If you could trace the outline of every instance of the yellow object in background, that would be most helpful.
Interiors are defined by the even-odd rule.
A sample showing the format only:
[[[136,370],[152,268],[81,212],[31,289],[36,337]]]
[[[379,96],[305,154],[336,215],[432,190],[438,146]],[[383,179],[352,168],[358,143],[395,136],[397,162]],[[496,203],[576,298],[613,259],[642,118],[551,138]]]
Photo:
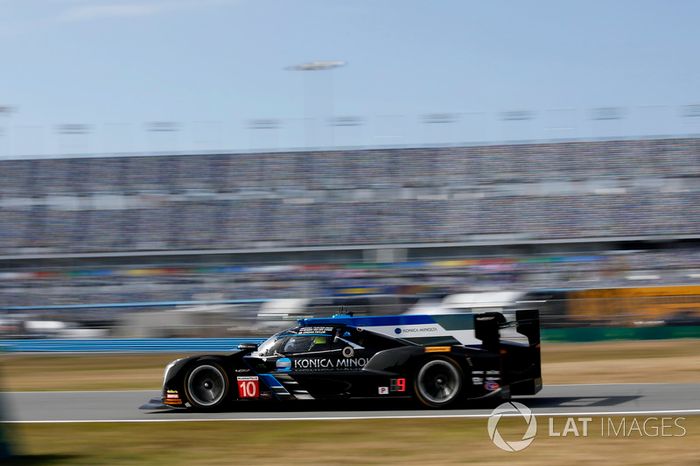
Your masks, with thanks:
[[[700,318],[700,286],[695,285],[679,286],[641,287],[594,289],[571,291],[567,293],[567,314],[571,320],[601,321],[627,325],[632,324],[652,323],[679,316]]]

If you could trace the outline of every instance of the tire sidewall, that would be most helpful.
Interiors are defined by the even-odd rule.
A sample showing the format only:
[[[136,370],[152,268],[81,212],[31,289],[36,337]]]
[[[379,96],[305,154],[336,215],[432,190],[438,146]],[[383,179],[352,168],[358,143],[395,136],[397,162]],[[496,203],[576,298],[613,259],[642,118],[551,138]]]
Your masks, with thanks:
[[[434,409],[447,408],[453,406],[461,400],[465,389],[464,383],[465,379],[464,371],[462,368],[453,358],[445,356],[434,356],[422,360],[417,364],[414,373],[413,387],[416,401],[423,407]],[[418,379],[420,371],[426,364],[436,360],[440,360],[451,364],[456,371],[459,383],[457,394],[449,401],[442,403],[436,403],[426,399],[421,395],[419,387],[419,379]]]
[[[213,411],[221,408],[229,402],[230,384],[230,378],[220,362],[211,360],[199,360],[188,366],[183,382],[183,389],[187,400],[193,410],[206,411]],[[194,402],[189,390],[189,379],[193,371],[199,366],[209,366],[213,367],[219,371],[223,377],[224,383],[224,391],[223,395],[219,401],[213,405],[209,406],[201,406]]]

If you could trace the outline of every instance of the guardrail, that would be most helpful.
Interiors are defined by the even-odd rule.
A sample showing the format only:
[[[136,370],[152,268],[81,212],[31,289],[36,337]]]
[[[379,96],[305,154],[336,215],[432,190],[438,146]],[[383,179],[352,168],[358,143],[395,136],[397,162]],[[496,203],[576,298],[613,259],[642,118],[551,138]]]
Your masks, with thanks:
[[[545,341],[556,342],[586,342],[620,340],[653,340],[687,338],[700,338],[700,326],[692,326],[662,326],[640,327],[598,327],[594,326],[586,327],[559,328],[545,329],[542,330],[542,339]]]

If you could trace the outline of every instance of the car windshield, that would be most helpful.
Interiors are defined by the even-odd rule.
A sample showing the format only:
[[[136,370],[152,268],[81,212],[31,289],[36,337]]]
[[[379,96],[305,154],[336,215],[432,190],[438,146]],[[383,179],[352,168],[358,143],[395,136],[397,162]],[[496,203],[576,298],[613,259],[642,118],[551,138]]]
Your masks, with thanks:
[[[270,356],[281,352],[281,349],[289,335],[288,333],[284,332],[273,335],[262,343],[257,349],[256,353],[261,356]]]
[[[289,354],[323,350],[328,348],[331,338],[330,333],[309,333],[312,331],[317,331],[322,330],[330,332],[332,327],[320,329],[314,328],[295,328],[284,331],[274,335],[262,343],[258,348],[255,355],[264,357],[279,354]]]
[[[282,353],[287,354],[307,352],[314,350],[315,351],[325,349],[328,343],[328,337],[325,335],[297,335],[289,338],[285,343]]]

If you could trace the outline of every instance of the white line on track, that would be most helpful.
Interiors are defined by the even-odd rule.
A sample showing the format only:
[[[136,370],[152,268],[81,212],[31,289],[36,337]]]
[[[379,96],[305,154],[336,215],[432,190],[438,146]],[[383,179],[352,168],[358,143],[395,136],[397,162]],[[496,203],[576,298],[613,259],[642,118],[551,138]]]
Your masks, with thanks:
[[[584,386],[635,386],[642,385],[640,386],[661,385],[677,385],[692,384],[696,384],[696,382],[681,382],[677,383],[673,382],[624,382],[620,383],[589,383],[567,384],[544,384],[543,387],[561,387]]]
[[[437,414],[415,415],[355,416],[294,417],[244,418],[193,418],[171,419],[119,419],[109,420],[105,419],[93,420],[40,420],[18,421],[1,421],[0,423],[15,424],[56,424],[79,423],[156,423],[179,422],[223,422],[244,421],[248,422],[255,421],[333,421],[350,420],[407,419],[470,418],[488,418],[491,414],[483,413],[481,414]],[[688,409],[686,410],[657,410],[623,411],[552,412],[533,412],[533,415],[540,417],[546,416],[555,417],[604,416],[664,415],[700,415],[700,409]],[[519,417],[519,414],[504,414],[503,417]]]

